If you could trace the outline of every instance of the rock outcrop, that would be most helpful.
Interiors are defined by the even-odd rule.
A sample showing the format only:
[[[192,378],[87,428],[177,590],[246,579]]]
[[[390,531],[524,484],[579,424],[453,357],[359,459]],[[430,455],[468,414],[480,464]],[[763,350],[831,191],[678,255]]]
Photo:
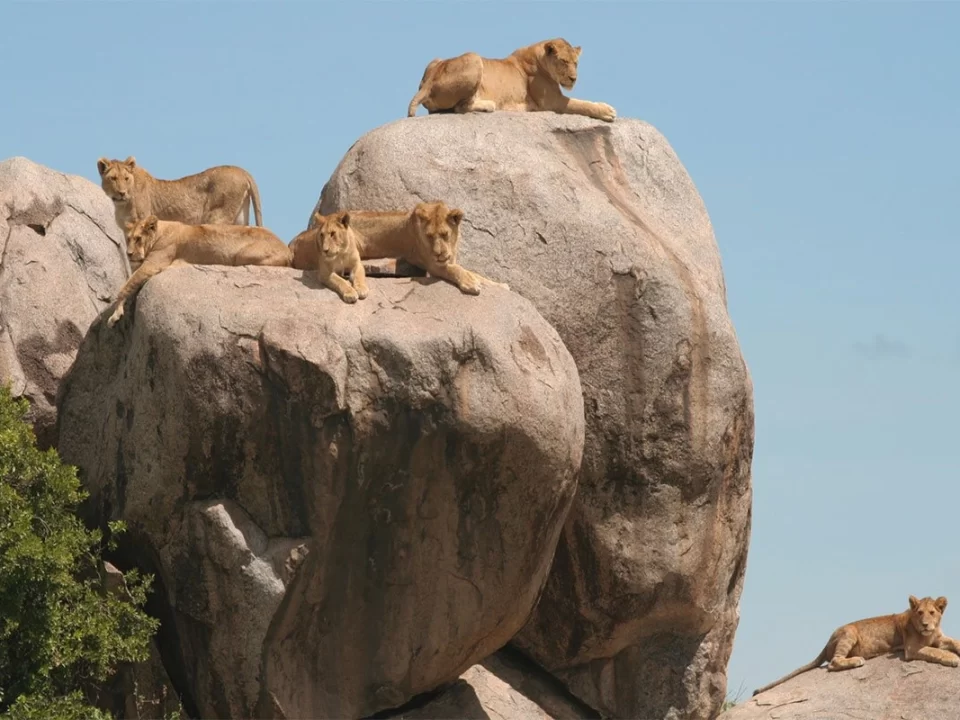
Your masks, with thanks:
[[[514,644],[563,680],[576,695],[605,714],[621,717],[678,718],[711,716],[723,700],[747,552],[751,502],[750,470],[754,435],[752,386],[727,309],[721,262],[708,215],[691,179],[663,136],[644,122],[620,119],[612,124],[546,112],[430,116],[399,120],[368,133],[352,146],[325,186],[315,210],[392,209],[439,198],[465,211],[460,257],[463,265],[504,283],[531,302],[557,330],[576,361],[582,382],[587,436],[579,492],[563,532],[547,587],[532,617]]]
[[[359,717],[394,706],[450,681],[507,642],[522,627],[543,587],[564,520],[572,502],[583,449],[584,417],[578,370],[559,336],[527,300],[498,287],[472,298],[435,279],[370,279],[371,297],[351,306],[317,284],[312,274],[276,268],[183,267],[166,271],[148,281],[121,323],[109,329],[103,318],[92,326],[61,391],[58,447],[64,460],[78,466],[99,523],[124,518],[128,548],[156,578],[171,618],[161,618],[160,648],[187,711],[205,717]]]
[[[958,716],[958,699],[960,695],[960,670],[920,661],[904,662],[902,652],[869,660],[862,668],[839,672],[829,672],[823,668],[805,673],[754,697],[721,714],[719,720],[824,720],[828,718],[862,718],[872,720],[926,720],[954,718]]]
[[[27,419],[33,425],[40,447],[50,447],[56,418],[55,399],[59,382],[71,364],[87,328],[125,280],[128,272],[122,234],[115,222],[112,203],[98,186],[83,178],[56,172],[20,156],[0,162],[0,382],[10,384],[14,395],[27,398],[31,404]]]

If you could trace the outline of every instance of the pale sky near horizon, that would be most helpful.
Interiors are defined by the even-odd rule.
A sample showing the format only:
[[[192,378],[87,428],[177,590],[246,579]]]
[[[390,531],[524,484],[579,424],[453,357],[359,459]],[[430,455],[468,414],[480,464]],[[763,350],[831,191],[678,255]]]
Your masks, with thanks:
[[[560,35],[584,47],[575,97],[610,102],[622,117],[642,118],[663,131],[698,186],[713,221],[724,266],[731,315],[754,381],[756,416],[753,529],[739,627],[729,671],[729,695],[743,694],[814,658],[834,627],[854,619],[905,610],[908,594],[951,597],[943,629],[960,636],[960,575],[954,511],[960,496],[955,450],[960,384],[958,199],[960,195],[960,4],[944,2],[359,2],[259,2],[7,2],[0,11],[0,66],[6,70],[0,124],[0,159],[18,155],[97,182],[96,158],[134,156],[157,177],[174,178],[220,163],[239,164],[252,172],[260,187],[265,223],[287,241],[302,229],[326,179],[352,143],[364,132],[403,116],[428,60],[474,50],[495,58],[532,42]]]

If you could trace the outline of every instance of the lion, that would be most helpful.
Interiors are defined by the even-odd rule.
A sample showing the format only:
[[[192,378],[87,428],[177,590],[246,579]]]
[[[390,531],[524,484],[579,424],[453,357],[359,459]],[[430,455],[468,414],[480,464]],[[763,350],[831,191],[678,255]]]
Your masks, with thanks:
[[[116,223],[124,230],[129,222],[137,223],[152,214],[162,221],[176,221],[189,224],[249,224],[249,204],[253,204],[256,226],[262,227],[261,209],[258,188],[252,176],[241,167],[226,165],[213,167],[196,174],[173,180],[163,180],[155,178],[137,164],[134,156],[122,161],[100,158],[97,163],[102,189],[114,203]]]
[[[478,295],[482,284],[494,285],[509,289],[507,284],[496,282],[464,268],[457,263],[460,227],[464,214],[462,210],[448,207],[443,201],[431,202],[420,202],[409,211],[349,211],[349,224],[360,259],[400,258],[427,271],[432,276],[448,281],[466,294]],[[330,222],[331,216],[324,216],[318,212],[312,216],[307,233]]]
[[[351,225],[351,213],[343,212],[325,216],[314,214],[315,226],[297,235],[290,244],[293,254],[292,267],[304,270],[315,269],[320,282],[336,292],[345,303],[353,303],[368,296],[365,272],[359,252],[359,240]],[[347,282],[339,273],[350,272],[351,282]]]
[[[575,84],[581,48],[572,46],[564,38],[555,38],[520,48],[504,59],[490,59],[471,52],[447,60],[436,59],[430,62],[424,71],[419,88],[408,106],[408,117],[414,117],[418,105],[422,104],[429,113],[451,112],[455,113],[505,111],[547,111],[581,115],[609,122],[616,118],[616,110],[608,104],[581,100],[564,96],[559,87],[571,90]]]
[[[124,315],[124,303],[130,296],[135,295],[150,278],[168,268],[188,264],[239,266],[250,265],[289,267],[292,261],[292,252],[286,244],[266,228],[223,224],[207,224],[193,225],[172,221],[160,221],[154,214],[140,221],[128,223],[125,229],[127,238],[127,252],[133,265],[140,265],[117,293],[116,308],[107,323],[110,328]]]
[[[919,660],[954,667],[960,666],[960,642],[944,635],[940,629],[941,617],[947,605],[947,597],[917,599],[912,594],[909,598],[909,609],[901,613],[864,619],[843,626],[834,631],[824,648],[814,660],[779,679],[754,691],[754,696],[770,689],[800,674],[819,667],[829,659],[828,672],[862,667],[867,659],[902,648],[906,661]]]

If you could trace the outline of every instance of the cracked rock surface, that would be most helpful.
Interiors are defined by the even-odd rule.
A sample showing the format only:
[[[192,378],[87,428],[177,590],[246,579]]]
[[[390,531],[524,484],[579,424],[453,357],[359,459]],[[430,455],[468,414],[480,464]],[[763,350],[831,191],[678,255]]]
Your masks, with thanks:
[[[32,403],[28,416],[42,448],[51,445],[56,418],[55,403],[59,381],[70,366],[86,330],[128,276],[122,234],[115,222],[113,206],[100,187],[81,177],[62,174],[19,156],[0,162],[0,382],[11,384],[14,396],[25,397]]]
[[[752,384],[728,312],[720,257],[708,214],[690,177],[664,137],[648,123],[624,118],[608,124],[586,118],[545,113],[438,115],[398,120],[368,133],[351,147],[325,186],[316,208],[325,214],[344,209],[388,210],[438,198],[465,211],[459,260],[528,299],[557,330],[579,366],[587,427],[579,491],[564,529],[544,595],[514,644],[564,681],[573,693],[604,714],[620,717],[701,718],[714,715],[724,697],[749,539],[754,428]]]
[[[59,451],[79,469],[99,523],[122,517],[130,527],[124,541],[140,565],[155,573],[165,612],[159,640],[164,662],[189,714],[204,717],[359,717],[401,704],[456,677],[506,643],[524,624],[545,582],[561,529],[576,489],[584,432],[582,393],[575,364],[559,336],[528,301],[502,288],[485,288],[479,297],[466,296],[445,282],[424,278],[370,278],[370,297],[351,306],[317,284],[311,273],[275,268],[182,267],[165,271],[147,282],[124,319],[113,328],[94,322],[63,385],[59,409]]]

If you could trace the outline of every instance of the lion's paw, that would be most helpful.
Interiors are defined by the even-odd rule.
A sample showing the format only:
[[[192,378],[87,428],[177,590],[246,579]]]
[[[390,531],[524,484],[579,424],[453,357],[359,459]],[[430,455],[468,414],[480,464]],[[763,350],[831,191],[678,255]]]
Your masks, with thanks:
[[[356,303],[359,297],[357,293],[353,291],[345,292],[342,296],[342,300],[346,303],[351,304]]]
[[[471,279],[463,282],[460,285],[460,289],[463,293],[471,295],[480,295],[480,283],[476,281]]]
[[[115,310],[109,318],[107,322],[108,327],[112,327],[124,316],[124,311],[123,304],[119,304]]]
[[[616,110],[611,105],[604,103],[598,103],[598,107],[599,111],[598,116],[599,119],[607,122],[613,122],[616,117]]]

